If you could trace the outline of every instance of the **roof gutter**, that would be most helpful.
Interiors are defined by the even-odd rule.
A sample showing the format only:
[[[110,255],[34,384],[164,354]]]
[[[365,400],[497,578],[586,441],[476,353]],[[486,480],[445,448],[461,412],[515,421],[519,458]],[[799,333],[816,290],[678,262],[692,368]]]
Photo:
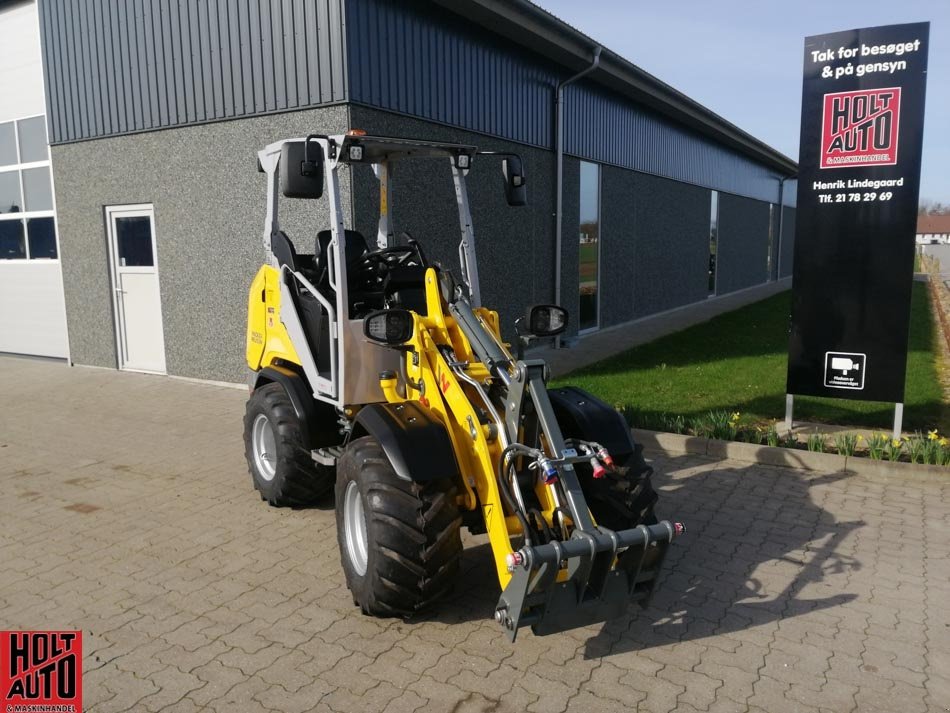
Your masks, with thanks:
[[[594,50],[591,64],[579,72],[557,84],[555,92],[555,142],[556,162],[555,203],[556,238],[555,245],[555,291],[554,304],[561,305],[561,299],[563,203],[563,96],[564,88],[570,84],[577,81],[599,67],[602,47],[598,46]],[[560,337],[556,337],[555,346],[560,347]]]

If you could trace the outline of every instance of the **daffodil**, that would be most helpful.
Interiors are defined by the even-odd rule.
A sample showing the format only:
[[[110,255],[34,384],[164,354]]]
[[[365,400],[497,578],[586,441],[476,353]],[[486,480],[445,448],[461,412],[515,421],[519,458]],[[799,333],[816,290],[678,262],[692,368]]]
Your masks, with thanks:
[[[900,439],[893,439],[891,442],[893,447],[900,447],[902,442]]]
[[[941,437],[938,442],[940,446],[945,447],[950,443],[946,437]]]
[[[937,440],[939,437],[938,432],[935,428],[934,430],[928,432],[928,439],[932,441]]]
[[[733,412],[731,420],[734,422],[739,420],[740,418],[740,413],[738,412]]]
[[[859,442],[864,440],[863,435],[859,434],[858,433],[857,439]]]

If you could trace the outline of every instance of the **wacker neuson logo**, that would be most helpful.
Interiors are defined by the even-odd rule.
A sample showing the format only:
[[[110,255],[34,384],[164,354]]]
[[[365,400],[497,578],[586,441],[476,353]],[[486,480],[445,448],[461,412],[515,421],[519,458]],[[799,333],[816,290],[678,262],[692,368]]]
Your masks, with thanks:
[[[897,159],[901,88],[896,87],[824,94],[821,157],[820,165],[821,169],[867,166],[894,165]]]

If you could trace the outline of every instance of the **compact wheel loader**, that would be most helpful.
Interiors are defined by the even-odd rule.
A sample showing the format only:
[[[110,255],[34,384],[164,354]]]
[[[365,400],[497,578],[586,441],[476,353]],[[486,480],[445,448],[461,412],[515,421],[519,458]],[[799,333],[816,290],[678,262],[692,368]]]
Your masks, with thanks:
[[[683,531],[682,525],[655,519],[651,472],[622,417],[608,405],[576,387],[547,389],[548,371],[543,361],[522,358],[523,346],[530,339],[558,335],[567,325],[568,314],[556,305],[535,305],[517,323],[518,343],[514,353],[502,339],[498,313],[481,305],[473,229],[465,181],[474,160],[499,161],[508,205],[525,205],[525,177],[520,156],[479,151],[474,146],[369,136],[354,130],[340,136],[314,135],[272,143],[258,153],[259,169],[267,175],[267,208],[263,239],[266,261],[249,288],[247,355],[252,374],[244,424],[246,455],[253,481],[262,498],[274,506],[303,506],[334,492],[339,548],[347,585],[364,614],[401,617],[426,607],[451,587],[462,555],[461,526],[489,537],[501,593],[493,615],[512,641],[522,626],[544,635],[621,616],[632,601],[645,605],[653,592],[669,543]],[[428,260],[422,246],[408,234],[395,235],[390,217],[390,180],[395,164],[418,159],[441,159],[451,166],[459,217],[459,275]],[[343,224],[339,174],[347,165],[370,165],[379,183],[379,219],[375,245]],[[299,252],[279,223],[280,199],[327,200],[330,224],[315,234],[312,252]]]

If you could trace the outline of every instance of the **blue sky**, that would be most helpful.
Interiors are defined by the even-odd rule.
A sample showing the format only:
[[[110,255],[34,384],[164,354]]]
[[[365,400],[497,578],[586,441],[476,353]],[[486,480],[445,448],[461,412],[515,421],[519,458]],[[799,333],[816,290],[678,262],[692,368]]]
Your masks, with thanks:
[[[950,204],[950,50],[950,0],[905,0],[886,2],[879,0],[761,0],[757,2],[734,0],[668,0],[660,3],[643,0],[533,0],[541,6],[619,54],[797,161],[801,104],[803,39],[807,36],[861,27],[925,21],[931,22],[927,101],[920,197]]]

